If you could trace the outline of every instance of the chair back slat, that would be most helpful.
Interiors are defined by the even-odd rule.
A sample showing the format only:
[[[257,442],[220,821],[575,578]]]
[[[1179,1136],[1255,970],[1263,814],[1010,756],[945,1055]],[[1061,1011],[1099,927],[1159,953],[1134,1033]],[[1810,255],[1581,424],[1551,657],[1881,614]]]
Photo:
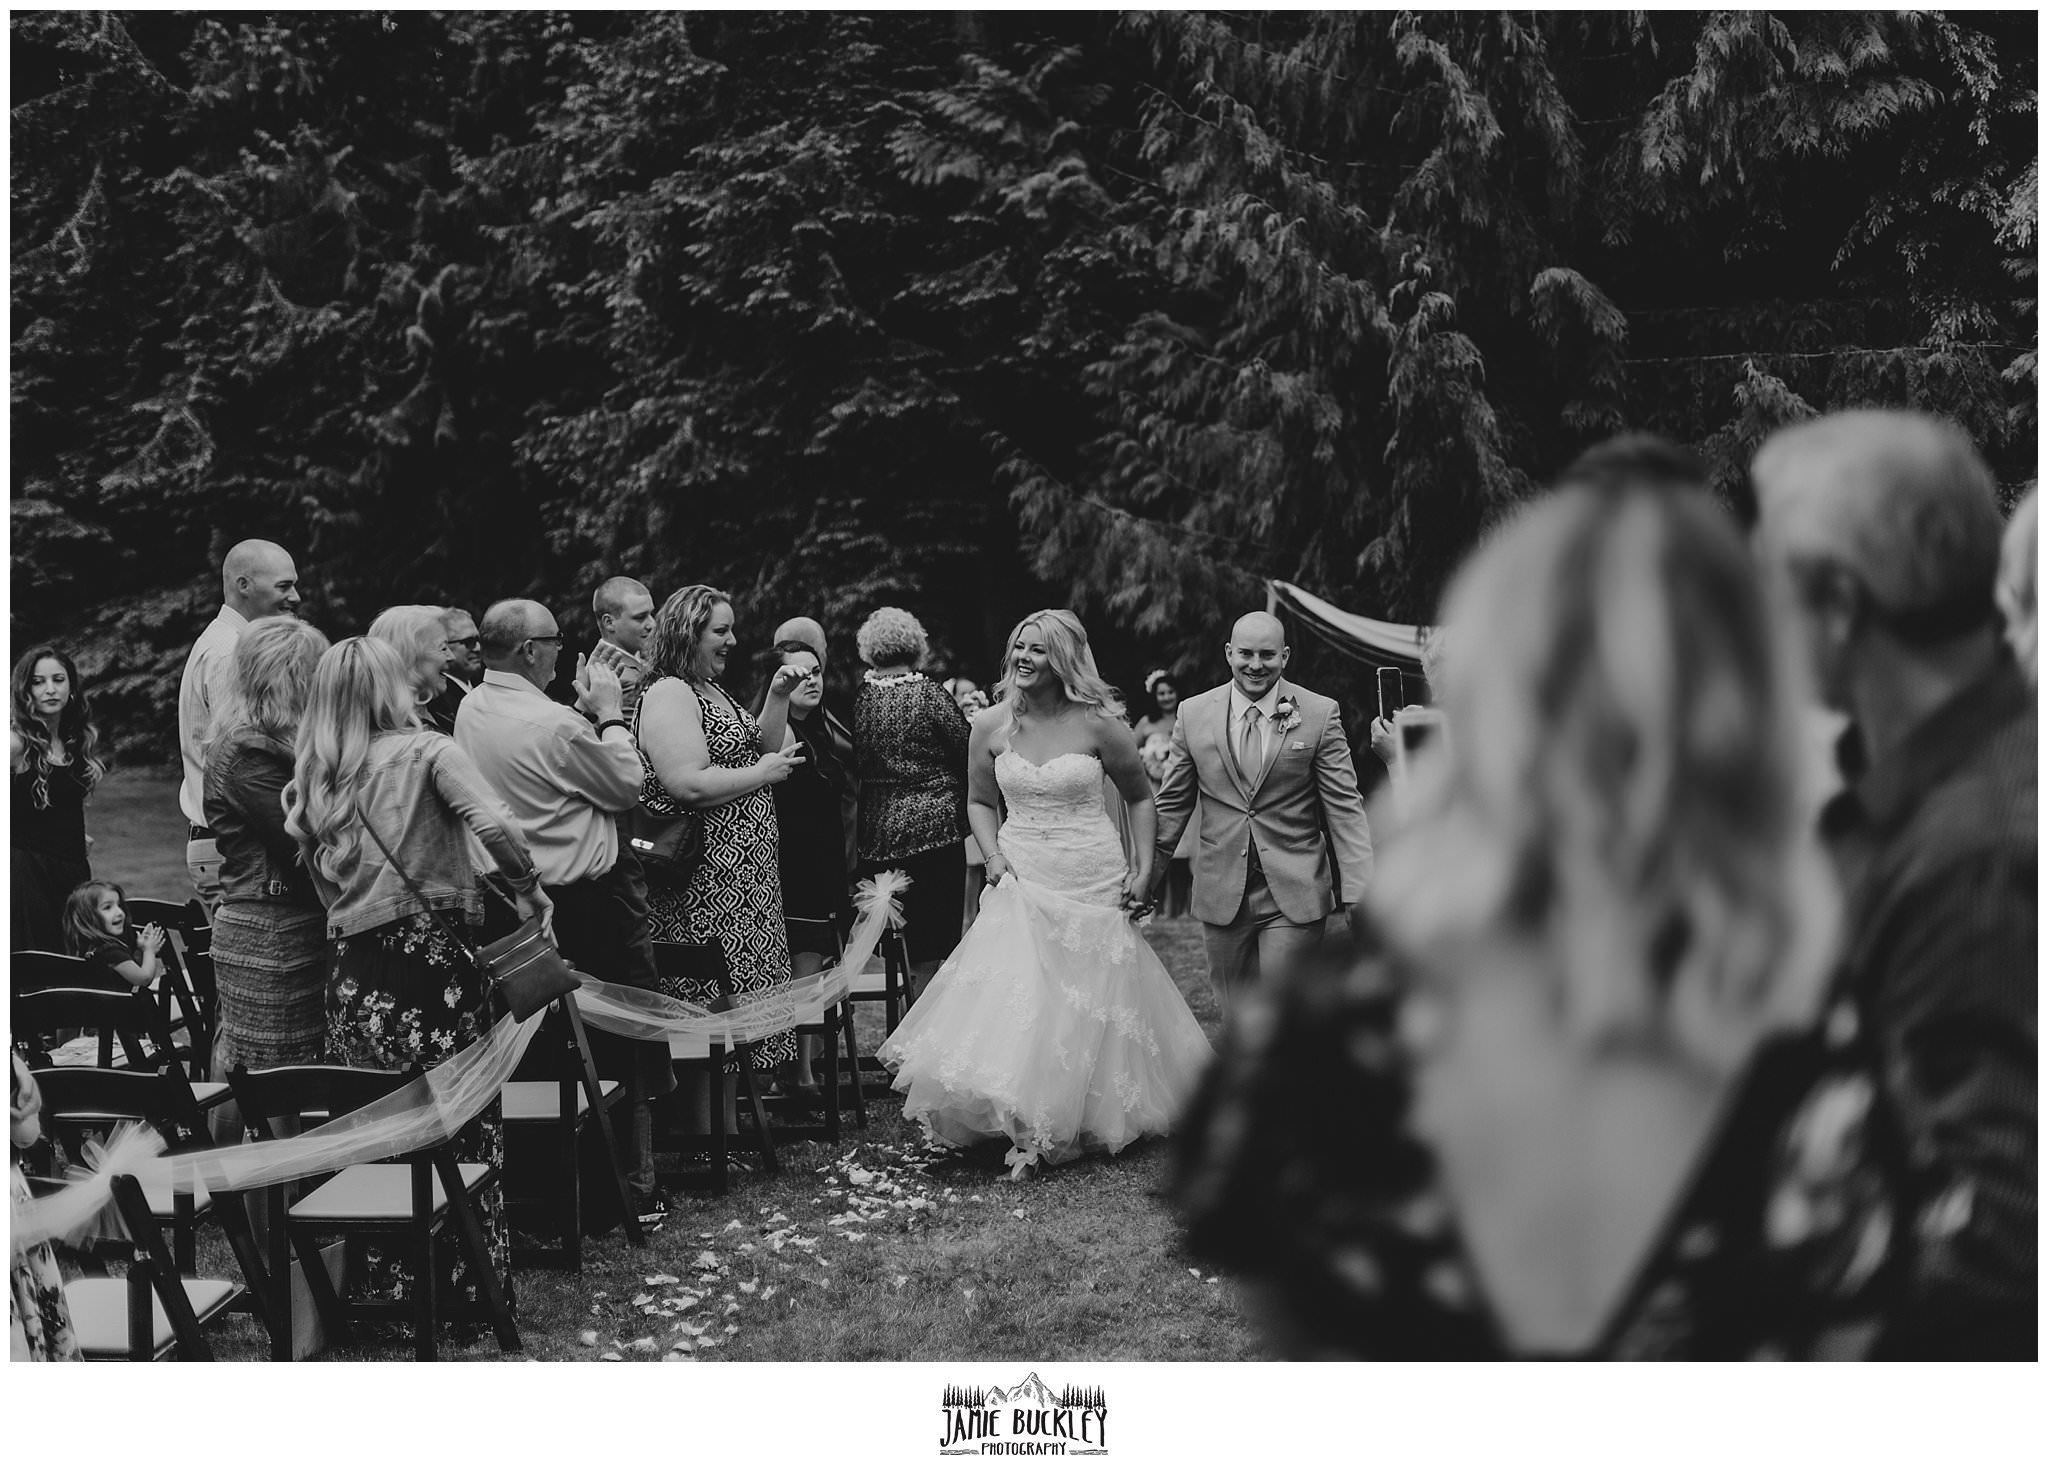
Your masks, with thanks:
[[[120,1039],[129,1069],[153,1072],[156,1068],[177,1062],[173,1045],[156,1006],[147,992],[130,990],[123,986],[119,991],[96,987],[49,987],[13,998],[11,1007],[12,1025],[17,1035],[30,1036],[69,1029],[96,1030],[100,1037],[100,1067],[112,1067],[112,1040]]]
[[[32,950],[17,950],[10,955],[10,995],[16,999],[49,989],[91,989],[127,992],[132,990],[116,971],[100,962],[60,953]]]
[[[268,1120],[320,1112],[336,1119],[383,1098],[419,1075],[417,1069],[406,1071],[357,1068],[338,1065],[294,1065],[253,1071],[239,1066],[229,1071],[228,1082],[246,1120],[264,1138],[272,1138]]]

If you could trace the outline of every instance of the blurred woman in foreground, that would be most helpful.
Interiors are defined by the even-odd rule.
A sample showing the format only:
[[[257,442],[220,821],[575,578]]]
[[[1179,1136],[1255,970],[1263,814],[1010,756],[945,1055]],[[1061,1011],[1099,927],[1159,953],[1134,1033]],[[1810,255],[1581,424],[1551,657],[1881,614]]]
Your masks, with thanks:
[[[1868,1076],[1844,1049],[1848,1029],[1817,1025],[1838,902],[1797,800],[1800,742],[1789,664],[1737,533],[1701,494],[1613,483],[1562,490],[1519,514],[1453,583],[1441,622],[1461,632],[1441,700],[1452,735],[1418,761],[1407,822],[1381,848],[1362,960],[1289,978],[1250,1009],[1184,1135],[1181,1187],[1196,1251],[1262,1283],[1286,1351],[1307,1357],[1747,1357],[1841,1352],[1840,1324],[1870,1310],[1886,1281],[1894,1202],[1870,1135]]]

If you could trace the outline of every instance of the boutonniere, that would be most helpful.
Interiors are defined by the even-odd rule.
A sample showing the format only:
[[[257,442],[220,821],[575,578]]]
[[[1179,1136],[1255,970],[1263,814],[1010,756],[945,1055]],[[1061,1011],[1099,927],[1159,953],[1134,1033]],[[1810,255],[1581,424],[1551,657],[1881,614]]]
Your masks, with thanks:
[[[1276,729],[1281,733],[1291,732],[1301,726],[1301,719],[1294,699],[1289,695],[1283,694],[1277,701],[1274,708]]]

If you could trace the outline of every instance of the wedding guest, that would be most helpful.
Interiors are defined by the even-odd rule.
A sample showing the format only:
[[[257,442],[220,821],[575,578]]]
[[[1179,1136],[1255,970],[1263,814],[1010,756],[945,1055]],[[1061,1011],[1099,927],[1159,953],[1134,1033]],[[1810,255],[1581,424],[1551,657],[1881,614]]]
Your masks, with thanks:
[[[603,980],[657,991],[642,865],[619,838],[617,815],[632,808],[641,792],[643,766],[622,707],[621,684],[606,665],[579,658],[574,684],[580,702],[574,710],[546,698],[562,650],[559,623],[542,604],[517,598],[491,605],[482,622],[482,648],[488,669],[458,714],[456,739],[518,823],[554,909],[554,934],[569,963]],[[601,1076],[624,1081],[632,1122],[622,1141],[623,1165],[638,1216],[649,1226],[665,1218],[669,1208],[656,1182],[651,1103],[675,1087],[666,1046],[658,1042],[635,1042],[592,1030],[591,1045]]]
[[[64,950],[63,913],[66,897],[91,875],[84,822],[85,803],[106,769],[97,754],[97,733],[89,701],[71,657],[51,645],[30,649],[14,666],[11,683],[10,756],[12,777],[10,847],[12,942],[14,949]]]
[[[853,761],[846,762],[845,780],[841,788],[841,823],[845,844],[845,866],[848,874],[855,874],[859,867],[858,838],[859,779]],[[772,642],[775,647],[793,641],[811,650],[817,657],[822,673],[830,663],[825,632],[821,624],[808,616],[797,616],[783,621],[776,629]],[[852,752],[854,741],[852,730],[822,700],[811,720],[822,722],[834,748]]]
[[[719,685],[737,641],[732,600],[717,589],[694,584],[675,593],[662,606],[646,650],[646,672],[637,734],[649,769],[641,803],[656,813],[699,812],[703,823],[703,854],[686,885],[679,888],[659,875],[650,877],[649,904],[654,940],[717,946],[725,961],[732,993],[758,992],[784,983],[791,977],[788,938],[784,928],[774,801],[767,789],[786,780],[806,759],[782,751],[795,669],[777,670],[758,721]],[[661,986],[675,996],[709,1008],[728,988],[713,977],[662,976]],[[753,1043],[756,1066],[777,1068],[795,1061],[794,1034],[782,1031]],[[709,1130],[709,1089],[693,1101],[693,1129]],[[732,1090],[737,1059],[730,1061],[725,1087]]]
[[[1153,706],[1152,712],[1135,723],[1133,730],[1138,742],[1141,759],[1156,791],[1164,779],[1180,697],[1172,673],[1164,668],[1151,671],[1145,676],[1144,689]],[[1160,918],[1177,918],[1189,914],[1192,892],[1192,860],[1197,834],[1192,824],[1180,840],[1169,863],[1157,911]]]
[[[219,851],[221,895],[213,917],[211,944],[219,1007],[213,1061],[221,1073],[238,1065],[253,1069],[317,1063],[323,1054],[329,960],[324,909],[286,823],[284,792],[294,772],[295,743],[318,663],[330,646],[325,635],[295,618],[269,617],[252,621],[235,646],[230,690],[215,714],[202,779],[203,810]]]
[[[823,663],[814,647],[800,639],[786,639],[773,646],[779,668],[792,667],[803,673],[789,693],[787,725],[781,749],[787,754],[800,752],[807,760],[774,790],[781,889],[793,976],[802,977],[821,973],[848,918],[851,871],[848,864],[843,802],[852,787],[853,746],[850,739],[834,729],[823,709]],[[793,1079],[797,1088],[812,1089],[815,1039],[802,1039]],[[756,714],[765,716],[773,678],[756,697]]]
[[[287,830],[297,841],[327,915],[327,934],[332,943],[325,1055],[334,1064],[379,1068],[431,1067],[483,1037],[491,1023],[489,984],[456,940],[477,940],[485,906],[466,842],[473,834],[512,888],[518,916],[546,921],[551,911],[527,845],[471,761],[451,738],[420,726],[414,671],[391,645],[377,638],[352,637],[335,644],[318,663],[296,743],[294,778],[286,791]],[[457,1137],[462,1158],[503,1168],[502,1116],[495,1102]],[[482,1212],[493,1268],[511,1297],[502,1190],[494,1186],[483,1197]],[[407,1297],[408,1264],[374,1256],[366,1296]],[[451,1291],[481,1300],[462,1267]]]
[[[1910,1299],[1889,1324],[1880,1354],[1911,1358],[2034,1358],[2036,1346],[2038,975],[2037,720],[2034,691],[2001,644],[1995,610],[2001,531],[1991,474],[1964,433],[1944,420],[1894,410],[1836,413],[1777,432],[1759,450],[1754,467],[1762,555],[1789,586],[1818,697],[1849,717],[1862,765],[1822,817],[1849,895],[1847,946],[1838,985],[1871,1021],[1886,1106],[1900,1122],[1923,1210],[1913,1215]]]
[[[233,646],[251,620],[277,614],[293,614],[300,603],[298,574],[291,555],[275,543],[252,538],[233,545],[222,563],[223,606],[192,647],[183,670],[178,694],[178,730],[183,773],[178,800],[188,826],[187,863],[197,894],[210,913],[217,901],[219,856],[212,832],[205,826],[203,810],[204,748],[215,706],[224,700],[230,679]]]
[[[69,1319],[60,1272],[52,1247],[47,1241],[29,1245],[12,1242],[10,1256],[10,1293],[9,1306],[10,1362],[76,1360],[82,1358]],[[32,1074],[20,1055],[10,1053],[10,1202],[13,1213],[23,1212],[34,1200],[18,1158],[41,1140],[41,1097]]]
[[[478,628],[468,610],[450,607],[443,609],[445,668],[443,672],[445,684],[442,694],[430,702],[427,723],[434,728],[452,733],[461,704],[480,679],[483,669]]]
[[[977,682],[967,676],[957,676],[945,682],[944,688],[947,694],[952,697],[964,716],[968,717],[971,722],[973,716],[988,706],[988,697]]]
[[[444,708],[437,705],[447,690],[446,668],[449,662],[446,631],[446,609],[431,605],[398,605],[383,610],[371,624],[366,636],[385,642],[398,651],[408,671],[422,725],[443,735],[453,736],[452,718],[444,722]]]
[[[1904,1200],[1870,1137],[1869,1076],[1818,1021],[1839,904],[1821,852],[1795,807],[1800,733],[1793,665],[1734,528],[1708,500],[1651,484],[1633,489],[1574,487],[1524,508],[1457,574],[1445,606],[1462,639],[1438,692],[1453,729],[1487,736],[1430,746],[1415,770],[1407,819],[1384,836],[1366,907],[1363,960],[1322,959],[1253,995],[1182,1138],[1180,1185],[1196,1253],[1257,1282],[1284,1354],[1426,1359],[1531,1356],[1730,1358],[1816,1354],[1887,1285],[1885,1245]]]
[[[654,602],[647,587],[635,579],[616,575],[603,582],[593,594],[593,608],[600,636],[589,657],[591,662],[602,665],[618,677],[622,689],[625,720],[633,720],[645,679],[644,654],[655,620]]]
[[[2003,538],[1996,599],[2004,622],[2004,637],[2029,684],[2037,684],[2038,617],[2036,597],[2037,517],[2037,491],[2030,488],[2014,510]]]
[[[138,933],[128,924],[125,893],[120,886],[106,881],[89,881],[72,892],[65,905],[63,923],[66,946],[71,954],[103,965],[134,990],[153,986],[163,973],[161,954],[167,939],[161,925],[144,925]]]
[[[864,871],[901,870],[912,880],[903,900],[905,930],[916,990],[921,988],[960,941],[964,923],[968,721],[954,701],[919,670],[929,653],[926,631],[912,613],[885,606],[872,613],[857,633],[857,648],[867,668],[854,710],[854,732],[861,789],[859,855]]]

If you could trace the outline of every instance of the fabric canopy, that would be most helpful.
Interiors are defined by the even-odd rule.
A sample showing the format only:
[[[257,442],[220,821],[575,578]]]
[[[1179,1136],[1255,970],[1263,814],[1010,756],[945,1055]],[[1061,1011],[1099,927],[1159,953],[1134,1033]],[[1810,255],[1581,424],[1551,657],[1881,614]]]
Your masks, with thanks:
[[[1381,665],[1396,664],[1420,670],[1422,661],[1422,646],[1427,630],[1422,626],[1388,622],[1350,613],[1290,583],[1268,579],[1269,596],[1275,606],[1283,606],[1312,631],[1343,652],[1362,661]]]

